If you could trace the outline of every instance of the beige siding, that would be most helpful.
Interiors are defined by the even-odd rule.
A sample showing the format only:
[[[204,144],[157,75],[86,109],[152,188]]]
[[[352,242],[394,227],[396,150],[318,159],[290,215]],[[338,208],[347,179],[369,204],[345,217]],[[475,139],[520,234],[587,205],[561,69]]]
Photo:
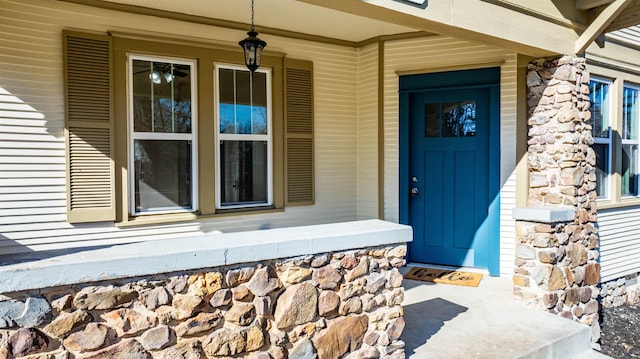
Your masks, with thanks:
[[[511,218],[511,209],[515,204],[515,142],[516,108],[516,75],[517,65],[515,53],[509,53],[498,48],[478,43],[442,36],[435,36],[424,38],[386,42],[385,49],[384,90],[385,111],[384,115],[385,143],[385,194],[385,220],[398,221],[399,210],[398,205],[399,126],[398,119],[398,72],[406,71],[417,72],[443,68],[451,69],[456,67],[471,68],[475,64],[492,63],[501,64],[501,121],[500,132],[501,143],[500,147],[501,157],[500,174],[501,182],[500,241],[501,245],[500,262],[501,274],[511,274],[513,266],[514,240],[514,222]]]
[[[600,238],[601,281],[604,282],[622,277],[626,275],[640,272],[640,226],[638,226],[638,218],[640,218],[640,206],[628,207],[615,209],[599,210],[598,215],[598,222]]]
[[[64,107],[62,65],[62,28],[102,31],[164,33],[192,39],[199,35],[205,41],[215,41],[235,46],[238,40],[247,36],[244,32],[110,11],[49,0],[16,1],[0,0],[0,126],[0,253],[48,250],[72,247],[103,245],[208,233],[218,230],[228,231],[343,221],[357,219],[357,137],[358,127],[356,111],[357,51],[351,48],[266,36],[269,51],[282,51],[292,57],[314,61],[315,102],[316,205],[289,208],[283,213],[243,215],[191,222],[139,227],[117,228],[111,223],[72,225],[66,222],[65,194]]]
[[[358,106],[357,110],[358,116],[358,159],[357,163],[358,175],[358,219],[365,219],[378,218],[378,50],[378,44],[372,44],[360,49],[358,55]]]
[[[500,274],[509,276],[513,274],[515,255],[515,222],[512,218],[512,210],[516,205],[516,142],[517,104],[517,54],[510,53],[505,55],[505,62],[501,68],[501,77],[500,94],[501,98],[500,111],[501,123],[500,130],[501,152],[500,175],[501,190],[500,195]]]

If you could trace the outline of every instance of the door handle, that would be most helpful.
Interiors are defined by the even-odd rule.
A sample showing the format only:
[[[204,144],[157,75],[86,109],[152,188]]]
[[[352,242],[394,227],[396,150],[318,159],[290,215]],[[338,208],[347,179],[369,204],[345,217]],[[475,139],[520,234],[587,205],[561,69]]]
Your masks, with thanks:
[[[413,182],[413,187],[411,187],[410,193],[412,197],[414,197],[418,196],[419,192],[418,188],[414,186],[417,184],[418,180],[417,176],[412,176],[411,179],[412,184]]]

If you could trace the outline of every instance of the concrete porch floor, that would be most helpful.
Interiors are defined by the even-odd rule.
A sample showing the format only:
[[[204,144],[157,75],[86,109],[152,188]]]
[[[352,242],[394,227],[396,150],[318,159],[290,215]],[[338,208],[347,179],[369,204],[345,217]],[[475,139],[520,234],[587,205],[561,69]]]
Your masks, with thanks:
[[[406,358],[452,359],[463,358],[506,358],[553,358],[564,359],[611,358],[590,349],[590,328],[575,322],[549,314],[516,301],[512,296],[512,283],[510,278],[500,278],[484,275],[479,287],[467,287],[408,280],[404,280],[405,298],[403,303],[406,325],[401,338],[406,344]],[[405,266],[403,273],[411,269]]]

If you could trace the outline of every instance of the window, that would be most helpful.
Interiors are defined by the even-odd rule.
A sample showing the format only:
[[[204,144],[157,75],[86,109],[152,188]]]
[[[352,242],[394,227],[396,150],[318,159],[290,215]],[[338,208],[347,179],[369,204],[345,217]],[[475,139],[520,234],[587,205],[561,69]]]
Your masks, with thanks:
[[[610,88],[611,82],[594,78],[590,83],[591,115],[592,134],[594,141],[593,147],[596,157],[596,175],[597,185],[596,190],[598,198],[609,198],[609,187],[611,171],[611,149],[612,145],[611,130],[611,111]]]
[[[217,87],[216,116],[216,143],[218,144],[217,159],[218,178],[217,185],[218,209],[270,205],[272,205],[272,190],[271,175],[272,169],[271,136],[271,91],[270,86],[271,78],[269,69],[260,69],[252,74],[243,67],[217,64],[215,70]]]
[[[640,144],[639,131],[640,103],[639,105],[640,85],[613,78],[609,80],[598,77],[593,77],[590,83],[591,115],[592,132],[594,141],[593,147],[596,157],[596,185],[597,197],[601,202],[601,206],[617,206],[621,204],[637,204],[637,200],[640,195],[640,177],[638,173],[638,167]]]
[[[640,87],[631,85],[625,84],[623,91],[622,131],[621,140],[621,196],[638,196],[638,150],[640,142],[638,138],[638,113],[640,109],[638,105],[638,93]]]
[[[197,166],[195,104],[195,63],[191,61],[129,55],[129,97],[130,139],[129,147],[130,201],[130,210],[132,214],[185,211],[197,210]]]
[[[242,53],[238,47],[214,46],[209,44],[162,42],[140,35],[112,35],[64,30],[63,34],[66,107],[65,131],[67,143],[67,218],[70,223],[108,221],[121,224],[152,223],[176,220],[195,219],[197,215],[213,216],[223,212],[282,209],[286,206],[314,204],[313,65],[310,61],[291,59],[282,55],[263,55],[261,68],[252,75],[244,68]]]
[[[476,135],[476,102],[473,100],[469,101],[440,103],[429,103],[425,104],[425,137],[429,138],[446,137],[471,137]]]

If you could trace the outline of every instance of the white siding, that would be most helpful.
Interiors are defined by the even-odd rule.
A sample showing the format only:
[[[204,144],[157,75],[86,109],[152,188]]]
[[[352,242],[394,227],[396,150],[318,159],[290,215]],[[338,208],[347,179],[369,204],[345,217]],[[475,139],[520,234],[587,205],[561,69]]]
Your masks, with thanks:
[[[360,49],[358,56],[358,157],[357,165],[358,173],[358,219],[365,219],[378,218],[378,44],[372,44]]]
[[[605,34],[608,39],[613,39],[631,44],[632,45],[640,45],[640,26],[634,26],[625,28]]]
[[[0,254],[102,245],[193,235],[220,231],[233,231],[353,220],[357,218],[357,115],[356,111],[357,89],[357,51],[351,48],[269,36],[264,36],[269,50],[285,52],[292,57],[314,61],[315,107],[315,143],[316,205],[287,208],[283,213],[244,215],[189,222],[160,225],[119,228],[110,223],[73,225],[66,222],[65,191],[64,107],[62,67],[62,29],[67,28],[106,31],[164,33],[174,37],[194,39],[194,33],[205,41],[215,41],[236,46],[237,40],[246,37],[245,32],[131,14],[127,14],[50,0],[17,1],[0,0],[0,116]]]
[[[604,282],[640,272],[640,207],[637,201],[630,198],[619,198],[620,188],[620,176],[614,169],[611,182],[611,193],[612,200],[602,202],[609,202],[621,206],[617,208],[598,209],[598,223],[600,244],[601,281]],[[590,48],[598,54],[594,56],[591,52],[587,52],[587,61],[593,59],[607,63],[612,66],[589,65],[589,71],[594,76],[600,76],[614,80],[612,95],[612,102],[615,109],[611,121],[614,125],[613,132],[618,133],[615,127],[622,129],[622,100],[621,96],[624,83],[640,83],[640,77],[636,74],[640,69],[638,59],[638,51],[631,48],[626,49],[614,44],[609,44],[604,49]],[[639,26],[614,32],[619,33],[635,34],[629,41],[636,44],[640,44],[640,37]],[[618,143],[616,151],[620,151],[619,142]],[[618,195],[614,195],[617,191]]]
[[[640,217],[640,206],[602,210],[598,210],[598,223],[600,239],[601,283],[622,277],[628,274],[636,273],[640,273],[640,228],[638,220]]]
[[[433,36],[428,38],[393,41],[385,43],[384,95],[385,103],[384,121],[385,137],[385,194],[385,220],[398,221],[399,211],[398,204],[399,166],[398,77],[397,72],[470,65],[480,63],[503,63],[501,67],[501,103],[500,150],[501,154],[500,175],[501,182],[500,241],[500,270],[502,274],[512,275],[515,236],[514,231],[515,224],[511,217],[511,210],[515,205],[515,167],[516,87],[517,57],[515,53],[510,53],[495,47],[473,42],[442,36]]]

